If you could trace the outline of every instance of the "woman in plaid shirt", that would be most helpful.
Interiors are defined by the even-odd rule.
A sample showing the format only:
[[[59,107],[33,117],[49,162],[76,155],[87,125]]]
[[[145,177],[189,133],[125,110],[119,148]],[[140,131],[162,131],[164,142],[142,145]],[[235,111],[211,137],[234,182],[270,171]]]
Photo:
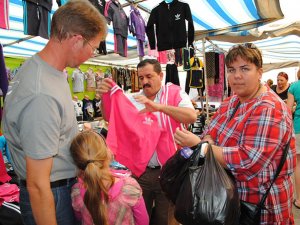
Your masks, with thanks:
[[[291,178],[296,162],[295,142],[294,138],[291,112],[283,101],[267,86],[261,85],[261,78],[263,73],[262,66],[262,56],[259,50],[251,43],[247,43],[242,45],[237,45],[231,48],[228,53],[225,61],[227,69],[228,82],[235,94],[222,102],[221,106],[200,138],[188,131],[184,130],[176,130],[175,137],[176,142],[182,146],[194,146],[203,141],[207,141],[211,143],[214,154],[223,167],[230,170],[235,178],[240,199],[247,202],[258,204],[261,198],[269,186],[272,180],[278,166],[285,147],[291,138],[290,146],[285,163],[278,177],[272,186],[265,203],[266,210],[262,210],[261,220],[261,224],[274,224],[278,225],[289,224],[294,224],[294,220],[292,212],[293,188]]]

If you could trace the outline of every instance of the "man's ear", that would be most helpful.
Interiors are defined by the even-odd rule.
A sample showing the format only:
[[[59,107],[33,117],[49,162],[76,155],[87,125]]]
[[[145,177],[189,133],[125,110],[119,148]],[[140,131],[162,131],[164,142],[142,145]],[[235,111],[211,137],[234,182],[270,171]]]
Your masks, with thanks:
[[[74,35],[70,37],[70,41],[72,46],[75,50],[77,50],[82,47],[83,43],[83,37],[80,35]]]
[[[163,75],[164,75],[162,71],[159,73],[159,76],[161,77],[161,81],[163,79]]]

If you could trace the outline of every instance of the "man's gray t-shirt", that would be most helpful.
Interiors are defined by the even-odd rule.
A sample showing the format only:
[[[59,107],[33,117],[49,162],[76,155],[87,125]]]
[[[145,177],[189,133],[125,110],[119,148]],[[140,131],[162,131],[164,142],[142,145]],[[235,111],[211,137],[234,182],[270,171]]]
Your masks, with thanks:
[[[57,70],[50,66],[36,54],[24,63],[11,83],[11,87],[6,96],[4,108],[3,125],[4,136],[6,137],[11,154],[14,168],[18,176],[22,179],[26,179],[25,156],[35,159],[44,159],[53,157],[53,164],[50,177],[50,181],[54,181],[69,178],[76,176],[76,170],[71,157],[69,149],[71,140],[78,132],[78,128],[69,86],[62,72]]]

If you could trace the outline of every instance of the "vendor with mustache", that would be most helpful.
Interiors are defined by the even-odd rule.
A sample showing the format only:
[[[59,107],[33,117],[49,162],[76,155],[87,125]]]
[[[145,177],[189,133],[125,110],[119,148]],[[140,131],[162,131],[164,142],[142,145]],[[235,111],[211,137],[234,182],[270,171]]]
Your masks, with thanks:
[[[135,176],[143,191],[143,195],[149,216],[150,220],[150,224],[163,225],[170,224],[174,219],[173,213],[169,213],[169,209],[172,210],[166,197],[162,191],[159,182],[160,169],[167,159],[171,157],[177,150],[174,140],[173,134],[177,128],[184,124],[194,123],[196,121],[197,115],[195,110],[189,97],[179,86],[169,83],[162,85],[163,75],[161,66],[157,60],[151,59],[145,59],[138,64],[137,67],[138,79],[143,88],[143,89],[139,94],[129,97],[134,106],[139,109],[141,113],[146,112],[152,112],[157,118],[162,129],[166,129],[168,136],[168,140],[166,141],[169,147],[166,146],[162,152],[158,149],[154,150],[152,157],[150,156],[148,164],[143,174],[139,176]],[[113,83],[112,79],[106,78],[103,81],[99,89],[100,94],[105,94],[111,90]],[[104,118],[108,118],[108,115],[105,115],[105,108],[102,110]],[[128,142],[130,142],[132,138],[128,136]],[[155,213],[153,213],[153,206],[155,206]],[[133,125],[130,129],[136,129]],[[124,118],[125,120],[129,118]],[[143,132],[142,130],[138,132]]]

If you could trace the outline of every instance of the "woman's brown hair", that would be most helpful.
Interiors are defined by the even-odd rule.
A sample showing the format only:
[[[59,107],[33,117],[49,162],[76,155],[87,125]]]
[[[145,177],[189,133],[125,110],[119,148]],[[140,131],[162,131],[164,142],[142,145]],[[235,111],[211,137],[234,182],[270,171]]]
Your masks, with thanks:
[[[257,68],[262,68],[263,64],[262,55],[260,50],[252,43],[243,43],[245,44],[241,44],[235,45],[229,49],[229,51],[225,59],[225,63],[227,67],[231,65],[237,58],[239,56],[244,60],[249,62],[255,64]]]
[[[114,179],[112,175],[109,170],[109,164],[111,159],[111,155],[103,137],[96,133],[92,131],[83,131],[74,138],[71,144],[70,149],[71,154],[74,161],[76,165],[80,170],[81,177],[86,187],[86,192],[84,196],[84,203],[91,215],[95,225],[109,225],[108,220],[107,205],[109,197],[108,194],[109,188],[114,184]]]

